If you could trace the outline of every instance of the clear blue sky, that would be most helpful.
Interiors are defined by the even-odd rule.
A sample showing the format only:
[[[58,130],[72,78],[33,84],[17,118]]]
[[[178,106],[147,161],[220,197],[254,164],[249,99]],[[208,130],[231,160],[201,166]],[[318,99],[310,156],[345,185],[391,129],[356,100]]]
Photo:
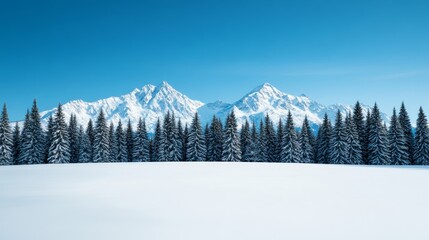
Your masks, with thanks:
[[[120,95],[149,83],[157,84],[164,80],[194,99],[209,102],[219,99],[230,102],[238,99],[257,85],[268,82],[285,92],[293,94],[305,94],[322,103],[353,103],[357,100],[371,104],[377,101],[385,112],[390,113],[393,106],[398,106],[404,99],[414,120],[420,104],[429,112],[429,1],[301,1],[229,1],[81,1],[0,1],[0,101],[8,104],[10,115],[13,120],[22,119],[33,98],[38,99],[41,110],[53,108],[57,103],[77,99],[90,101],[114,95]]]

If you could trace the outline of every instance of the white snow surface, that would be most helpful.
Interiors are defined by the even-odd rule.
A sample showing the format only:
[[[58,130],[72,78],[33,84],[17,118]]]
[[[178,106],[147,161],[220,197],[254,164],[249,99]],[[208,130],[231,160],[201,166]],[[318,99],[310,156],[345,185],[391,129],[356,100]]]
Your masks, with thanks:
[[[65,240],[107,239],[194,240],[258,240],[262,239],[277,240],[291,239],[298,240],[359,240],[402,239],[429,240],[429,232],[427,228],[429,212],[429,168],[407,167],[383,167],[252,163],[123,163],[119,164],[79,164],[16,166],[0,166],[0,239]]]
[[[101,109],[105,112],[107,120],[116,124],[120,119],[124,124],[130,119],[133,126],[137,125],[139,118],[143,118],[147,124],[149,132],[153,133],[158,119],[162,120],[164,115],[169,111],[174,114],[176,118],[181,120],[183,124],[190,124],[195,113],[198,112],[204,125],[212,119],[213,115],[219,116],[223,122],[226,118],[227,114],[234,110],[238,121],[239,127],[247,120],[257,123],[264,118],[268,113],[276,123],[280,118],[285,121],[289,109],[293,116],[296,127],[301,127],[304,117],[307,116],[310,122],[316,130],[316,125],[320,125],[326,112],[332,121],[334,121],[338,109],[344,116],[353,110],[353,106],[345,104],[337,104],[325,106],[315,101],[304,95],[296,96],[284,93],[279,90],[270,84],[266,83],[254,89],[239,100],[231,104],[219,101],[206,104],[196,100],[193,100],[178,91],[165,81],[158,86],[148,84],[140,89],[136,89],[130,93],[119,97],[112,97],[94,102],[86,102],[79,100],[68,102],[63,105],[63,111],[67,119],[73,114],[77,115],[77,119],[78,123],[85,127],[90,119],[95,121]],[[55,113],[56,108],[41,113],[42,119],[42,123],[46,126],[49,117]],[[372,107],[366,105],[362,105],[364,114]],[[386,123],[390,123],[386,114],[382,114],[383,119]],[[222,96],[221,92],[218,96]]]

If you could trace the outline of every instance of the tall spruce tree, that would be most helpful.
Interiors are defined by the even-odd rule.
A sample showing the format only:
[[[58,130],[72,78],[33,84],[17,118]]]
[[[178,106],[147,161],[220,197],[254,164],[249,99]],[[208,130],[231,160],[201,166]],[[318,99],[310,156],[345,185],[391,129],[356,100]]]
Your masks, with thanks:
[[[64,114],[63,113],[61,104],[59,104],[55,116],[53,124],[53,128],[51,145],[49,149],[48,162],[53,164],[62,163],[70,163],[70,146],[68,128],[66,123]]]
[[[109,129],[104,115],[104,111],[101,109],[99,114],[97,118],[96,125],[94,131],[94,144],[93,161],[97,163],[105,162],[109,162],[111,158],[111,154],[109,140]]]
[[[80,127],[79,133],[81,140],[80,139],[79,150],[79,157],[78,162],[81,163],[87,163],[92,162],[92,157],[91,159],[92,153],[92,149],[89,138],[88,134],[84,131],[82,127]]]
[[[133,160],[136,162],[145,162],[150,161],[149,148],[149,141],[145,123],[140,117],[138,124],[136,132],[134,139],[134,145]]]
[[[365,131],[366,133],[365,121],[362,107],[359,101],[358,101],[355,106],[353,110],[353,119],[352,119],[356,128],[356,129],[361,147],[362,145],[363,147],[365,140]]]
[[[0,165],[12,165],[13,163],[13,152],[12,132],[9,121],[6,104],[4,104],[3,107],[0,120]]]
[[[232,161],[234,162],[241,161],[241,157],[240,140],[239,135],[237,129],[237,123],[234,111],[232,111],[227,118],[226,122],[223,136],[224,142],[223,146],[222,161]]]
[[[221,161],[222,159],[223,145],[223,128],[221,120],[213,116],[213,118],[211,124],[210,123],[209,146],[208,153],[210,162],[211,161]]]
[[[279,162],[280,162],[281,157],[282,145],[282,141],[284,133],[283,127],[283,123],[281,118],[280,117],[278,124],[277,130],[276,145],[276,161]]]
[[[113,122],[111,122],[109,128],[108,138],[109,140],[109,149],[110,154],[108,162],[116,162],[116,156],[118,151],[117,146],[116,138],[115,134],[115,130]]]
[[[308,121],[307,116],[305,116],[303,124],[301,129],[301,133],[299,138],[301,149],[302,154],[301,158],[301,162],[306,163],[310,163],[314,161],[314,151],[313,146],[310,139],[311,130]]]
[[[411,122],[407,111],[404,104],[403,101],[399,112],[398,120],[403,131],[405,139],[406,139],[406,147],[409,158],[408,159],[409,162],[412,163],[415,161],[413,160],[414,154],[414,145],[415,145]]]
[[[180,119],[179,118],[177,125],[177,130],[178,134],[177,137],[180,148],[180,154],[181,152],[180,161],[183,161],[183,154],[182,150],[183,152],[184,135],[184,131],[182,123]]]
[[[330,146],[330,159],[329,163],[336,164],[349,164],[349,148],[346,129],[344,122],[343,122],[341,113],[338,110],[336,117],[336,119],[334,127],[331,135]]]
[[[12,150],[12,156],[14,165],[18,165],[19,164],[20,146],[20,141],[21,143],[20,136],[20,129],[18,123],[16,123],[15,126],[13,133],[12,142],[13,145]]]
[[[388,135],[389,139],[390,162],[390,164],[395,165],[410,165],[410,158],[408,154],[407,144],[405,136],[402,128],[398,118],[396,114],[396,110],[394,108],[391,120],[390,127]]]
[[[77,163],[79,158],[79,147],[78,143],[79,137],[77,121],[76,117],[73,113],[70,117],[70,119],[68,129],[69,140],[70,148],[70,163]]]
[[[28,162],[25,152],[24,146],[25,147],[26,147],[30,137],[30,114],[28,110],[27,111],[25,117],[25,118],[22,131],[21,133],[20,142],[20,147],[18,161],[17,161],[19,165],[27,164]]]
[[[348,163],[350,164],[359,165],[364,164],[362,153],[362,149],[358,131],[356,126],[355,124],[356,122],[354,117],[350,114],[349,114],[346,119],[345,123],[346,127],[347,142],[349,151],[348,152]]]
[[[257,157],[258,161],[263,162],[268,162],[267,147],[267,140],[264,128],[265,130],[263,121],[260,121],[259,128],[258,141],[259,149],[258,147]]]
[[[95,135],[93,123],[91,119],[90,119],[87,125],[86,132],[87,138],[88,136],[89,144],[91,149],[90,154],[90,158],[89,162],[94,162],[95,144],[94,145],[95,139]]]
[[[425,114],[422,108],[420,106],[417,122],[415,138],[415,145],[414,158],[415,164],[420,165],[429,165],[429,133],[428,122]]]
[[[187,150],[187,157],[188,161],[205,161],[206,151],[204,136],[202,132],[202,129],[198,114],[199,113],[195,113],[191,126],[189,130],[189,136]]]
[[[206,152],[205,161],[209,161],[209,153],[210,141],[210,137],[209,139],[210,133],[209,125],[208,122],[205,126],[204,131],[204,137],[206,149]]]
[[[388,165],[390,162],[390,157],[388,145],[389,143],[386,129],[382,122],[381,115],[377,104],[375,104],[372,112],[370,122],[368,152],[368,163],[372,165]]]
[[[369,164],[369,138],[371,126],[371,111],[368,110],[365,123],[365,128],[366,130],[364,135],[364,139],[362,147],[362,153],[365,164]]]
[[[332,126],[327,114],[325,113],[324,119],[322,124],[319,129],[316,141],[316,162],[319,163],[326,164],[330,162],[330,139],[332,132]]]
[[[41,122],[36,100],[34,100],[32,109],[27,120],[27,124],[24,123],[25,127],[25,131],[22,137],[20,162],[28,164],[38,164],[43,163],[44,153],[44,134],[42,129]]]
[[[54,126],[54,120],[52,115],[50,115],[48,119],[47,130],[45,135],[44,148],[44,163],[48,163],[49,151],[49,149],[52,143],[53,130]]]
[[[241,151],[242,157],[241,156],[242,161],[248,162],[251,154],[251,140],[250,126],[248,121],[246,120],[241,129],[240,136],[241,147]]]
[[[265,128],[266,146],[266,150],[267,158],[268,162],[277,162],[278,160],[276,155],[277,147],[277,143],[276,134],[273,123],[268,114],[266,114],[265,121],[265,125],[264,123]]]
[[[176,128],[175,122],[174,115],[169,112],[165,116],[164,120],[163,135],[164,149],[164,154],[165,160],[170,161],[179,161],[181,158],[181,147],[179,143],[177,127]]]
[[[156,124],[155,133],[153,141],[153,161],[163,161],[165,160],[164,153],[164,149],[163,132],[160,120],[158,119]]]
[[[183,133],[182,142],[182,156],[181,160],[184,161],[188,161],[187,152],[188,152],[189,136],[189,131],[188,126],[186,123],[185,126]]]
[[[288,113],[286,124],[282,141],[282,147],[281,160],[282,162],[291,163],[298,163],[302,162],[302,157],[301,159],[302,154],[301,147],[299,143],[299,141],[295,128],[292,116],[290,110]]]
[[[129,162],[133,162],[134,150],[134,135],[130,119],[128,119],[128,122],[126,132],[126,141],[127,157],[127,161]]]
[[[258,151],[259,147],[258,142],[258,136],[256,128],[254,121],[252,124],[251,133],[251,140],[249,145],[248,156],[246,156],[247,161],[252,162],[256,162],[259,160],[258,157]]]
[[[126,134],[122,126],[121,120],[120,119],[116,128],[115,135],[115,140],[116,146],[115,151],[116,149],[115,158],[115,162],[128,162],[128,155],[126,141]]]

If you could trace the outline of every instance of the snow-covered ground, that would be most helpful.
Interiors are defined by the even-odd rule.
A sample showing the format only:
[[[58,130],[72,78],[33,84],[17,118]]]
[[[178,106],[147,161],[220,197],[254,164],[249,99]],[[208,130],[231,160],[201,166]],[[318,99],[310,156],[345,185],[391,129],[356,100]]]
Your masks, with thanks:
[[[149,239],[199,240],[258,239],[270,240],[281,239],[337,240],[400,239],[429,239],[429,168],[408,167],[404,168],[281,164],[219,163],[142,163],[138,164],[88,164],[21,166],[0,167],[0,239],[10,240],[19,239],[80,239]]]

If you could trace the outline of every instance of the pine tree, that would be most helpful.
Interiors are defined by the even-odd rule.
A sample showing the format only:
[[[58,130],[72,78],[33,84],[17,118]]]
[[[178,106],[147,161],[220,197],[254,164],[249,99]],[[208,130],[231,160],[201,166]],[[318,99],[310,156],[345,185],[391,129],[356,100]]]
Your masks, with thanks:
[[[47,130],[45,135],[44,150],[44,163],[49,163],[48,161],[49,153],[49,149],[52,143],[53,130],[54,126],[54,120],[52,115],[50,115],[48,119]]]
[[[180,145],[178,141],[178,134],[177,129],[175,123],[174,115],[170,114],[170,112],[168,112],[164,118],[163,136],[162,140],[164,144],[164,154],[165,160],[170,161],[179,161],[181,158],[181,150]]]
[[[136,133],[134,139],[134,145],[133,160],[136,162],[146,162],[150,160],[149,149],[149,141],[145,123],[140,117],[138,124]]]
[[[126,139],[127,157],[127,161],[129,162],[133,162],[134,150],[134,136],[132,127],[130,119],[128,119],[128,123],[126,131]]]
[[[114,125],[111,121],[109,128],[108,136],[109,142],[109,162],[116,162],[116,158],[118,150],[117,148],[117,144],[115,134],[115,130]]]
[[[364,136],[364,138],[362,148],[362,153],[365,164],[369,164],[369,135],[371,127],[371,113],[369,110],[367,113],[365,124],[365,128],[366,130],[363,136]]]
[[[23,148],[29,146],[27,145],[29,141],[30,137],[30,114],[28,110],[27,111],[25,117],[24,123],[23,125],[23,129],[21,133],[20,142],[20,148],[19,152],[18,163],[19,165],[28,164],[27,158],[25,152],[25,150],[27,149]]]
[[[13,163],[13,155],[12,150],[13,146],[12,137],[12,132],[10,127],[6,104],[4,104],[0,120],[0,165],[12,165]]]
[[[78,162],[81,163],[88,163],[92,162],[91,155],[92,157],[92,148],[91,146],[89,137],[87,133],[83,131],[83,129],[84,128],[80,127],[79,133],[81,140],[80,139],[79,150],[79,157]]]
[[[232,161],[234,162],[241,161],[240,139],[238,134],[237,127],[237,123],[234,111],[232,111],[227,118],[226,122],[223,136],[224,142],[223,146],[222,161]]]
[[[195,113],[191,126],[189,130],[189,136],[187,150],[187,157],[188,161],[204,161],[206,153],[205,142],[199,118],[198,113]]]
[[[65,117],[63,113],[61,103],[57,109],[54,120],[53,125],[52,140],[51,145],[49,149],[48,160],[49,163],[70,163],[70,146],[67,125],[65,121]]]
[[[241,129],[240,136],[241,150],[242,158],[241,156],[242,161],[248,162],[251,155],[251,143],[250,126],[248,121],[246,120]]]
[[[259,140],[256,128],[254,121],[252,124],[251,133],[251,140],[249,146],[248,155],[246,155],[246,157],[247,161],[252,162],[256,162],[259,160],[258,157],[258,151],[259,147],[258,142]]]
[[[266,134],[265,134],[263,121],[260,121],[259,128],[258,140],[258,144],[259,148],[258,147],[257,157],[258,161],[263,162],[268,162],[267,149],[267,143]]]
[[[187,152],[188,152],[189,136],[189,131],[188,126],[186,123],[185,126],[183,133],[182,142],[182,156],[181,160],[184,161],[188,161]]]
[[[180,159],[180,161],[183,161],[183,151],[182,153],[183,149],[184,137],[184,131],[182,123],[180,119],[179,119],[177,124],[177,128],[178,136],[177,135],[178,142],[180,149],[181,154]]]
[[[342,116],[340,112],[340,111],[337,112],[336,121],[331,135],[330,148],[330,163],[335,164],[349,164],[349,147],[347,139],[347,135],[346,128],[343,121],[342,120]]]
[[[301,158],[302,154],[301,149],[296,131],[294,125],[293,119],[290,110],[288,113],[286,124],[282,141],[282,147],[281,160],[282,162],[291,163],[299,163],[303,160]]]
[[[79,137],[78,132],[77,120],[75,115],[71,115],[69,123],[68,131],[70,148],[70,163],[77,163],[79,158],[79,154],[78,137]]]
[[[325,113],[324,119],[322,124],[319,129],[317,138],[316,143],[316,162],[326,164],[330,162],[330,139],[332,132],[332,127],[327,114]]]
[[[353,119],[352,119],[357,131],[359,141],[361,146],[362,146],[365,144],[365,140],[366,130],[365,121],[363,113],[363,110],[359,101],[358,101],[355,106],[353,112]]]
[[[388,145],[388,138],[386,130],[382,122],[381,116],[378,108],[377,104],[375,104],[371,115],[370,124],[369,138],[368,151],[368,160],[369,164],[374,165],[386,165],[390,163],[390,157]]]
[[[155,133],[153,141],[153,161],[163,161],[165,160],[164,155],[164,149],[163,134],[163,130],[162,130],[160,121],[159,118],[156,124]]]
[[[115,151],[116,149],[115,161],[118,162],[128,162],[128,156],[126,140],[126,134],[122,126],[121,120],[119,120],[115,133],[115,140],[116,146]]]
[[[280,117],[278,124],[277,131],[277,135],[276,142],[277,140],[276,147],[276,161],[279,162],[280,162],[282,149],[282,141],[284,133],[283,126],[283,124],[281,119]]]
[[[299,138],[301,149],[302,154],[301,158],[301,162],[306,163],[310,163],[314,161],[314,151],[313,146],[310,139],[311,130],[308,121],[307,116],[305,116],[303,124],[301,130],[300,138]]]
[[[109,136],[109,129],[104,115],[104,111],[102,110],[101,109],[96,122],[96,126],[94,132],[94,144],[93,161],[97,163],[105,162],[109,162],[111,157],[110,153]],[[89,133],[87,137],[90,137]]]
[[[417,123],[415,138],[415,145],[414,158],[415,164],[420,165],[429,165],[429,133],[428,122],[425,114],[424,113],[422,108],[420,107],[418,116]]]
[[[95,136],[93,124],[92,120],[90,119],[87,125],[86,131],[86,135],[87,135],[89,141],[89,145],[91,149],[89,158],[89,162],[94,162],[95,144],[94,145],[95,140]]]
[[[348,163],[350,164],[359,165],[364,164],[363,158],[362,155],[362,149],[357,128],[355,124],[356,123],[355,118],[353,118],[351,114],[349,114],[345,122],[346,128],[347,142],[349,151],[348,152]]]
[[[407,111],[403,102],[402,104],[399,113],[398,120],[403,131],[405,139],[406,139],[406,147],[408,155],[408,162],[413,163],[414,149],[414,145],[415,145],[411,122]]]
[[[276,155],[277,147],[277,141],[273,123],[270,118],[268,114],[266,114],[265,121],[265,125],[264,123],[265,128],[266,146],[266,150],[267,158],[268,162],[277,162],[278,160]]]
[[[22,139],[20,162],[28,164],[38,164],[43,163],[44,153],[44,136],[43,132],[39,113],[36,100],[34,100],[32,109],[29,114],[25,128],[24,134],[22,136],[21,141]]]
[[[407,149],[407,141],[405,137],[404,133],[398,118],[396,114],[396,110],[394,108],[393,113],[391,118],[391,122],[389,131],[388,135],[389,139],[390,161],[390,164],[395,165],[410,165],[410,160]]]
[[[18,123],[16,123],[15,126],[13,133],[12,142],[13,145],[12,150],[12,156],[14,165],[18,165],[19,164],[20,146],[20,141],[21,143],[20,136],[20,129]]]

